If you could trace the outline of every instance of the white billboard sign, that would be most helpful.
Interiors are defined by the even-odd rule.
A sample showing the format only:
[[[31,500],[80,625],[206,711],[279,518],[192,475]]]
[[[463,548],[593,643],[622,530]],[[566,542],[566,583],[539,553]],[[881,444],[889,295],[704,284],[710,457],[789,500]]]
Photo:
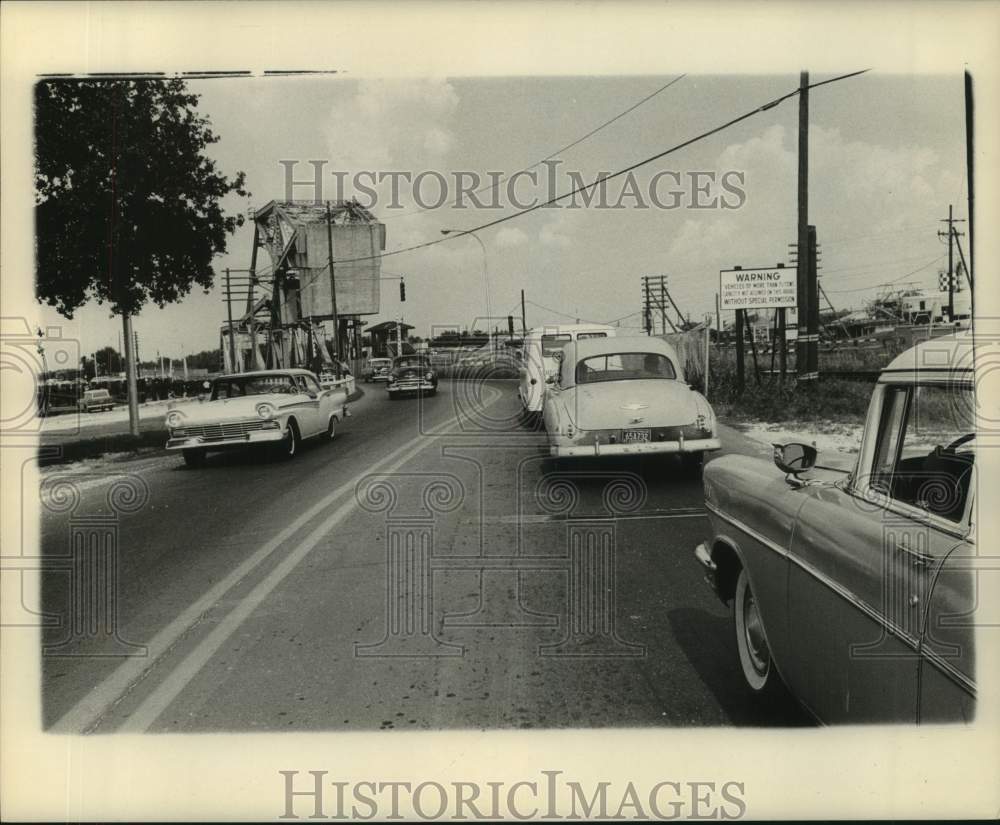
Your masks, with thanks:
[[[796,279],[796,269],[792,268],[774,267],[776,268],[727,270],[720,271],[720,308],[724,310],[772,308],[784,307],[793,309],[796,305],[797,292]]]

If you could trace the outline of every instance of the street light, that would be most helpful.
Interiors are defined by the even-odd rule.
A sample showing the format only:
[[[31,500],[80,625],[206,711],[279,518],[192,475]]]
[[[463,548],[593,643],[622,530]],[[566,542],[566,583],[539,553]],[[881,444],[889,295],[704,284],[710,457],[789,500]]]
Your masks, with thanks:
[[[486,304],[487,328],[488,340],[492,349],[492,337],[490,326],[492,322],[487,255],[487,251],[484,243],[474,231],[447,229],[441,229],[441,234],[446,236],[452,234],[471,236],[477,241],[481,248],[483,257],[483,269],[485,300]]]

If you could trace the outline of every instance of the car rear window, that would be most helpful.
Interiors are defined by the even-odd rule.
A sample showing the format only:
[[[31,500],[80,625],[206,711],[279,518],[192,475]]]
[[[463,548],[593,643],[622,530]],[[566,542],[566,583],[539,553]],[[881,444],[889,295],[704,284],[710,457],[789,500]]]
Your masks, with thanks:
[[[670,359],[661,353],[624,352],[604,354],[583,359],[576,364],[576,384],[594,383],[605,381],[664,379],[676,379],[676,373]]]

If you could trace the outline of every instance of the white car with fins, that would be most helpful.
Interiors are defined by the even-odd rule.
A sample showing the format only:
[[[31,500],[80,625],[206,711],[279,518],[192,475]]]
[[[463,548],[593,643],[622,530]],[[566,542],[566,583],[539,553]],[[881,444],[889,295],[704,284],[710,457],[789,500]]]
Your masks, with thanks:
[[[323,389],[313,372],[303,369],[259,371],[224,375],[205,383],[211,396],[169,410],[165,418],[169,436],[165,449],[181,452],[187,466],[201,466],[208,451],[250,447],[267,448],[286,458],[294,457],[303,438],[319,437],[332,440],[339,424],[349,415],[346,388]]]

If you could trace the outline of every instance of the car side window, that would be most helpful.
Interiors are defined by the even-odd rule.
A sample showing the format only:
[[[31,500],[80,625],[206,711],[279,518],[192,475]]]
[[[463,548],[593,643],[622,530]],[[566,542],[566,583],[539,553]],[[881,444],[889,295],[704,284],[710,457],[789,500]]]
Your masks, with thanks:
[[[954,522],[961,521],[970,489],[975,457],[974,400],[970,389],[946,385],[929,384],[886,390],[873,470],[873,485],[892,499]]]
[[[311,376],[302,376],[304,379],[306,387],[306,391],[316,394],[319,394],[322,390],[321,386],[315,378]]]

